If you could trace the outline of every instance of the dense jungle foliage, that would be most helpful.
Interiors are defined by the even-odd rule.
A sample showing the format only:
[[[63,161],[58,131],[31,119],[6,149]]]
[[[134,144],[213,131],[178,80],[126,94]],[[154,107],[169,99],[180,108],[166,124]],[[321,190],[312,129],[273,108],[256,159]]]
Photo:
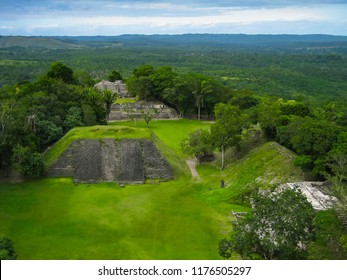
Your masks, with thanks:
[[[108,116],[105,111],[106,97],[94,91],[92,86],[100,79],[124,77],[131,94],[144,100],[156,98],[175,108],[182,115],[214,118],[216,104],[223,103],[234,108],[218,109],[227,112],[239,112],[238,128],[229,133],[238,134],[252,124],[260,123],[267,137],[291,149],[299,155],[296,164],[320,177],[333,173],[337,175],[340,182],[345,179],[345,166],[341,167],[340,159],[346,155],[347,97],[347,49],[346,38],[330,36],[275,36],[217,35],[149,36],[130,35],[115,37],[65,37],[51,38],[1,37],[0,62],[1,125],[0,168],[4,170],[13,165],[18,165],[23,174],[30,174],[30,169],[43,170],[34,166],[40,159],[39,154],[74,126],[104,124]],[[217,116],[217,122],[230,125],[230,120],[222,120],[223,116]],[[219,150],[229,145],[218,143]],[[237,146],[240,142],[235,140],[232,146]]]

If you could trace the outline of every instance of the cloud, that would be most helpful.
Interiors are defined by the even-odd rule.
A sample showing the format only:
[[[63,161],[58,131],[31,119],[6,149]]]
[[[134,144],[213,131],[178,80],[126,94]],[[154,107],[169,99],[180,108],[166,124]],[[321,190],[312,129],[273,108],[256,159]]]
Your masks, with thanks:
[[[266,0],[236,0],[232,1],[222,0],[209,1],[205,0],[194,1],[190,0],[156,0],[152,1],[136,0],[128,1],[122,0],[118,1],[104,0],[99,1],[87,0],[44,0],[6,1],[0,10],[0,26],[6,26],[11,28],[0,28],[0,32],[4,34],[22,33],[29,35],[42,35],[42,33],[56,35],[112,35],[126,33],[174,33],[207,32],[228,33],[232,32],[251,33],[296,33],[303,29],[308,33],[321,33],[320,26],[325,26],[325,30],[332,34],[347,34],[347,30],[341,26],[347,23],[347,17],[345,13],[347,9],[347,0],[307,0],[303,1],[295,0],[270,1]],[[300,23],[304,28],[298,28]]]

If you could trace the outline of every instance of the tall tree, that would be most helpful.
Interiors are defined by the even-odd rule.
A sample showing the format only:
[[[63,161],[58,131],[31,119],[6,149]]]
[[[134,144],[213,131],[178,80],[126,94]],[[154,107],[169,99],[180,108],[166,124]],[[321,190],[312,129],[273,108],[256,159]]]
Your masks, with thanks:
[[[222,155],[221,169],[224,169],[224,157],[226,149],[233,146],[238,147],[241,141],[241,137],[242,129],[248,126],[247,116],[241,113],[239,108],[231,105],[227,104],[218,103],[215,107],[215,111],[216,121],[211,127],[211,132],[212,140],[215,146],[221,151]]]
[[[209,81],[205,80],[199,81],[201,80],[194,80],[192,84],[192,91],[195,101],[195,106],[197,107],[198,111],[198,120],[202,119],[201,118],[201,107],[205,106],[204,105],[204,101],[206,97],[207,94],[212,92],[212,87]]]

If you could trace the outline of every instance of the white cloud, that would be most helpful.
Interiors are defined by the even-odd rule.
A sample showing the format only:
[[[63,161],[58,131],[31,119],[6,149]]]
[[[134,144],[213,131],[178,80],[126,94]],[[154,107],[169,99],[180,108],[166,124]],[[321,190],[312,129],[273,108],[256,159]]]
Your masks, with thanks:
[[[62,25],[105,26],[119,26],[136,25],[159,26],[197,26],[202,26],[226,24],[251,24],[259,22],[267,22],[284,21],[288,22],[293,21],[318,21],[327,20],[326,16],[318,11],[298,8],[284,8],[282,9],[240,10],[232,10],[224,11],[220,14],[197,16],[173,16],[169,17],[157,16],[140,16],[136,17],[126,16],[98,16],[86,18],[81,17],[71,18],[66,18],[60,21]],[[53,24],[47,24],[48,27]]]
[[[0,10],[0,29],[2,33],[10,34],[14,30],[20,31],[25,30],[28,35],[40,35],[40,31],[46,34],[51,30],[52,35],[79,35],[83,30],[83,35],[110,35],[126,33],[175,33],[204,32],[232,32],[249,33],[295,33],[299,30],[298,26],[305,24],[304,30],[308,33],[321,33],[321,30],[314,29],[315,26],[322,26],[324,23],[329,34],[347,34],[347,30],[341,26],[347,22],[346,5],[272,6],[265,5],[258,8],[254,6],[235,6],[227,5],[227,1],[221,0],[208,5],[200,5],[196,2],[173,1],[156,1],[150,2],[136,1],[129,4],[129,1],[113,1],[103,0],[101,1],[83,1],[86,9],[78,8],[77,1],[72,1],[68,11],[56,9],[36,14],[32,13],[14,16],[2,16]],[[1,26],[15,27],[11,30],[3,28]],[[262,31],[261,26],[267,26]],[[247,3],[256,3],[251,0]]]

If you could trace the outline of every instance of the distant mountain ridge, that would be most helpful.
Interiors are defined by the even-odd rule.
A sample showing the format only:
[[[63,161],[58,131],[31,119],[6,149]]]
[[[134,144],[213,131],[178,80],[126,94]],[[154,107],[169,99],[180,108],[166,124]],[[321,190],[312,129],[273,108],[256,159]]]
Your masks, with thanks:
[[[261,34],[257,35],[235,34],[193,34],[171,35],[154,35],[126,34],[117,36],[46,36],[35,37],[15,36],[0,36],[0,48],[10,48],[14,47],[33,48],[58,49],[91,48],[121,46],[123,45],[130,46],[152,45],[165,46],[177,45],[182,46],[194,46],[202,44],[208,46],[222,46],[226,47],[239,46],[251,47],[258,46],[286,46],[294,44],[329,44],[334,43],[347,45],[347,36],[341,36],[314,34],[308,35],[267,35]]]
[[[1,36],[0,39],[0,48],[11,48],[16,47],[29,48],[33,48],[56,49],[67,49],[80,48],[79,44],[70,43],[64,40],[56,39],[58,38],[46,37],[36,37],[14,36]]]

